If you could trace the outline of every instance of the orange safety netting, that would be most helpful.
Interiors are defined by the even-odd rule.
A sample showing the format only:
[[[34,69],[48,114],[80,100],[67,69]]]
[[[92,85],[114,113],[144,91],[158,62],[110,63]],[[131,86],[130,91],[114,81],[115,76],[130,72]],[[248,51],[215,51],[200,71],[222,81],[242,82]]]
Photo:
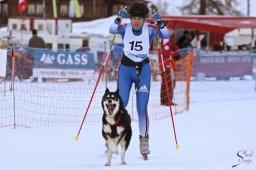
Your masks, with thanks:
[[[23,47],[16,47],[11,53],[10,49],[8,53],[7,74],[6,78],[0,78],[0,127],[14,126],[19,127],[51,126],[65,124],[73,124],[80,125],[89,101],[102,64],[100,61],[93,63],[93,67],[86,67],[94,55],[90,55],[90,51],[83,52],[71,51],[59,51],[36,49],[31,49]],[[193,55],[193,51],[186,51],[181,53],[180,59],[176,61],[174,73],[168,70],[169,91],[171,91],[173,103],[176,103],[172,107],[174,114],[181,113],[189,110],[189,102],[190,80],[192,68]],[[165,88],[161,88],[162,78],[159,68],[159,62],[154,59],[158,56],[156,54],[151,56],[151,71],[152,77],[151,82],[150,97],[148,107],[149,118],[152,120],[162,119],[170,117],[170,113],[169,106],[165,103],[167,98]],[[116,81],[118,66],[110,62],[107,66],[97,89],[87,116],[85,122],[100,122],[102,117],[101,99],[107,86],[111,91],[116,90]],[[129,102],[127,109],[133,120],[137,120],[136,101],[136,92],[134,87],[132,87]],[[84,66],[80,63],[83,63],[85,67],[74,68],[70,66]],[[171,87],[176,84],[174,89]]]

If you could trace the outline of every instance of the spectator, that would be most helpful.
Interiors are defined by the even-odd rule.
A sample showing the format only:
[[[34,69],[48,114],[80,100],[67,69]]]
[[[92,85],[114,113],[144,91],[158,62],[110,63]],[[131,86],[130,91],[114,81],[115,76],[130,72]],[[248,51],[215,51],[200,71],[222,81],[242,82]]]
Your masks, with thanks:
[[[173,51],[171,52],[170,52],[168,64],[169,65],[165,66],[166,76],[168,84],[169,92],[171,103],[171,105],[178,105],[173,101],[174,99],[174,90],[176,86],[176,81],[174,73],[176,66],[176,62],[179,58],[179,53],[178,55],[177,51]],[[164,77],[164,73],[162,72],[161,90],[160,97],[161,105],[169,106],[167,93],[165,81]]]
[[[207,46],[207,44],[206,35],[201,41],[201,48],[202,50],[206,50]]]
[[[174,71],[176,66],[176,62],[179,58],[179,55],[177,51],[178,49],[178,47],[173,44],[174,37],[174,33],[173,29],[172,32],[170,29],[171,36],[169,39],[169,40],[165,45],[162,41],[162,46],[167,47],[162,49],[162,55],[164,62],[165,71],[168,84],[169,92],[171,101],[171,105],[177,105],[173,102],[174,96],[174,89],[176,85],[176,81],[174,75]],[[162,71],[162,66],[160,63],[159,68],[162,73],[161,75],[162,79],[161,84],[161,88],[160,97],[161,105],[169,106],[167,93],[164,75]],[[161,57],[159,54],[158,62],[161,63]]]
[[[182,45],[182,48],[185,48],[192,47],[192,46],[191,42],[193,37],[192,33],[188,32],[185,36],[185,38]]]
[[[32,48],[45,48],[45,43],[43,39],[37,35],[37,30],[35,29],[32,30],[32,35],[33,35],[31,39],[30,38],[28,46]]]
[[[33,67],[34,51],[36,50],[31,48],[39,48],[44,49],[46,47],[43,38],[42,38],[37,35],[37,31],[38,30],[34,29],[32,31],[32,37],[29,41],[28,47],[30,47],[28,55],[26,61],[25,59],[26,63],[25,64],[27,65],[28,73],[26,73],[30,76],[30,80],[33,82],[37,81],[37,78],[34,78],[32,74]]]
[[[186,30],[183,32],[183,36],[178,40],[178,46],[181,48],[183,48],[183,44],[185,40],[186,36],[189,32]]]
[[[215,42],[213,48],[214,51],[221,51],[222,49],[222,48],[221,44],[216,41]]]

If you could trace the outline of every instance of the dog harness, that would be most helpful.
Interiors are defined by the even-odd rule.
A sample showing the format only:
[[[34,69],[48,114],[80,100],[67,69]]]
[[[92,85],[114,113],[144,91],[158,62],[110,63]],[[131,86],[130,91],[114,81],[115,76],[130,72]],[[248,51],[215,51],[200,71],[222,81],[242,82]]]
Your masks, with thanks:
[[[122,117],[122,114],[120,114],[120,115],[115,122],[114,125],[117,126],[120,121]]]
[[[150,62],[148,58],[145,59],[140,62],[135,62],[123,54],[123,56],[121,60],[121,64],[123,64],[125,66],[135,66],[137,75],[139,75],[141,72],[142,67],[146,64]]]

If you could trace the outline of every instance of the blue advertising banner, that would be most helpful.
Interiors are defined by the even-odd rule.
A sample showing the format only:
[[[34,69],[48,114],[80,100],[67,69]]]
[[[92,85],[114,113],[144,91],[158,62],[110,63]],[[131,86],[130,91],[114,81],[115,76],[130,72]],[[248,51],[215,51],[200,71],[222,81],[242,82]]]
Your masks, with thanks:
[[[58,51],[54,52],[56,51],[36,50],[30,49],[27,51],[29,56],[30,54],[33,58],[34,63],[33,68],[52,68],[71,69],[94,69],[95,65],[94,57],[93,53],[87,52],[76,52]]]

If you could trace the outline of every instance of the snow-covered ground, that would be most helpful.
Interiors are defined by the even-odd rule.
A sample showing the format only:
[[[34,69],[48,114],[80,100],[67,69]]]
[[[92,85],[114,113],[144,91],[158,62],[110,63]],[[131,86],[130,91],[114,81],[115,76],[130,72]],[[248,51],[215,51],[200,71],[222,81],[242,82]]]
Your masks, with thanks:
[[[127,165],[120,165],[120,155],[114,155],[112,161],[112,167],[105,167],[104,164],[106,160],[105,148],[103,139],[101,135],[101,122],[85,124],[80,135],[78,142],[74,142],[74,137],[77,133],[80,124],[73,126],[66,126],[46,128],[31,128],[27,129],[23,128],[14,129],[10,128],[0,128],[0,170],[86,170],[93,169],[100,170],[105,169],[154,170],[159,169],[170,170],[226,170],[230,169],[245,170],[256,170],[256,128],[255,124],[256,120],[256,104],[255,81],[193,81],[191,85],[191,107],[189,112],[174,116],[177,133],[178,144],[182,145],[179,150],[175,149],[175,145],[170,117],[169,118],[157,121],[151,121],[150,126],[150,145],[151,153],[148,161],[143,161],[140,156],[138,144],[138,129],[137,122],[132,123],[133,131],[133,135],[130,146],[126,155]],[[233,169],[231,166],[241,163]]]

